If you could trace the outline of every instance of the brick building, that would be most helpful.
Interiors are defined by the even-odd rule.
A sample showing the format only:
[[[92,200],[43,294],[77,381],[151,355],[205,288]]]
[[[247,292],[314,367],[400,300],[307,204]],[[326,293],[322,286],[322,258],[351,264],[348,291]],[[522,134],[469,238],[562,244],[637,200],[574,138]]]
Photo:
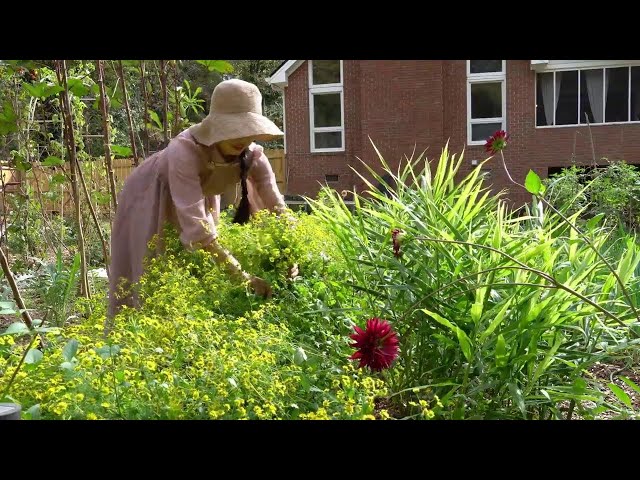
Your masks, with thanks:
[[[513,177],[523,182],[530,168],[542,177],[573,162],[592,165],[594,156],[599,164],[607,163],[602,158],[617,159],[640,164],[640,60],[288,60],[268,79],[271,85],[283,92],[287,195],[315,195],[323,183],[337,189],[362,189],[363,184],[350,168],[363,171],[358,158],[372,165],[380,165],[369,137],[392,167],[402,158],[426,150],[428,159],[437,158],[448,140],[451,152],[458,155],[464,151],[464,172],[470,171],[477,162],[487,158],[483,146],[487,137],[500,128],[507,130],[512,137],[505,156]],[[505,188],[510,184],[497,158],[487,164],[491,183],[497,188]],[[518,203],[529,200],[527,193],[513,188],[508,197]]]

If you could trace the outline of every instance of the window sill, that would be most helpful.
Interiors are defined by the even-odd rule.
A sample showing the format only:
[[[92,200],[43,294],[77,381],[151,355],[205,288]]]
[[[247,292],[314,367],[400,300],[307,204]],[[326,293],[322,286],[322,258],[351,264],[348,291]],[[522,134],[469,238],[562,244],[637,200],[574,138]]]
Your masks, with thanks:
[[[315,155],[324,155],[341,154],[345,153],[346,149],[331,149],[329,150],[312,150],[311,149],[310,154]]]
[[[557,128],[578,127],[595,127],[615,125],[639,125],[640,121],[634,121],[630,122],[624,121],[622,122],[613,122],[601,123],[579,124],[557,125],[553,125],[535,126],[536,129],[553,129]]]

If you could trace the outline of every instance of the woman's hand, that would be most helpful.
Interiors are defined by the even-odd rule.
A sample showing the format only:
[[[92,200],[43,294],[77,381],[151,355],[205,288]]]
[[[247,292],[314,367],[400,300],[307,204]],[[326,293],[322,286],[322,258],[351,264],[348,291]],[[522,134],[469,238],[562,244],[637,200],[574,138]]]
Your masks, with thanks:
[[[295,263],[290,267],[289,268],[287,274],[288,278],[292,280],[296,278],[299,274],[299,268],[297,263]]]
[[[271,298],[272,294],[272,289],[268,282],[256,276],[250,276],[249,283],[250,287],[256,295],[266,298]]]

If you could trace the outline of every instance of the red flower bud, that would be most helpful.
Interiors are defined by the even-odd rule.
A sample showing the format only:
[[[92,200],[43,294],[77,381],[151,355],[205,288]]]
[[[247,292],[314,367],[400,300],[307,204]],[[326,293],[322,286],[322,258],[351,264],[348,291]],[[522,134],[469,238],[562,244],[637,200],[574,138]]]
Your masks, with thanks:
[[[496,154],[505,148],[510,137],[508,133],[503,130],[500,130],[495,132],[492,136],[488,138],[485,147],[486,151],[492,154]]]
[[[397,258],[401,256],[400,247],[401,243],[401,239],[402,239],[406,233],[401,230],[396,228],[397,229],[393,229],[392,233],[392,237],[394,256]]]

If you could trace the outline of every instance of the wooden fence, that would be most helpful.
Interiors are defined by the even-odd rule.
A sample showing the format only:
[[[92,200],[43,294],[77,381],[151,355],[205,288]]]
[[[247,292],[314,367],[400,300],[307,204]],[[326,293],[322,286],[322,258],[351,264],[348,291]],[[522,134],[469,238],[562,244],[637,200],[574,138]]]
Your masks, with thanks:
[[[36,163],[32,171],[26,174],[3,165],[2,172],[7,194],[14,194],[20,192],[21,188],[25,186],[25,175],[26,183],[35,196],[39,189],[44,196],[44,209],[50,212],[72,212],[73,205],[71,199],[68,182],[51,187],[49,179],[54,170],[47,168],[43,169]],[[106,167],[103,160],[81,162],[89,192],[108,192],[107,185]],[[280,190],[284,193],[286,186],[286,168],[284,151],[280,149],[264,150],[271,163]],[[112,160],[117,190],[121,189],[124,182],[134,169],[133,158],[120,158]],[[53,189],[57,190],[57,195],[46,195]],[[64,170],[68,172],[68,163],[64,165]],[[0,197],[0,207],[3,201]],[[52,196],[56,198],[46,198]]]

